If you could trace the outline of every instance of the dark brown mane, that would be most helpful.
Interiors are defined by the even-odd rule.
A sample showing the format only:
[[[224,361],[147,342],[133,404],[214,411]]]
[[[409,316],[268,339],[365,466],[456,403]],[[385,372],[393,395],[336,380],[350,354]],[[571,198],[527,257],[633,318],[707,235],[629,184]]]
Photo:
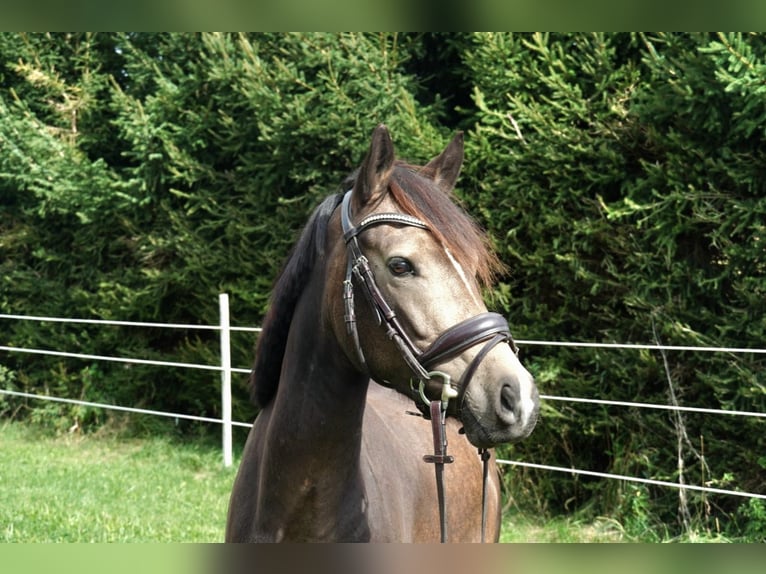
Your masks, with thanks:
[[[262,324],[262,330],[256,347],[255,360],[249,381],[251,393],[251,398],[256,405],[262,408],[268,404],[276,393],[288,336],[294,310],[316,262],[322,260],[328,221],[342,199],[342,195],[334,195],[327,198],[316,208],[294,247],[273,287],[269,308]]]
[[[453,195],[447,194],[432,181],[425,169],[397,161],[388,185],[394,199],[403,211],[428,223],[435,237],[465,270],[474,270],[477,278],[483,286],[491,286],[496,275],[502,270],[502,264],[491,247],[487,236],[464,210],[454,202],[458,199]]]

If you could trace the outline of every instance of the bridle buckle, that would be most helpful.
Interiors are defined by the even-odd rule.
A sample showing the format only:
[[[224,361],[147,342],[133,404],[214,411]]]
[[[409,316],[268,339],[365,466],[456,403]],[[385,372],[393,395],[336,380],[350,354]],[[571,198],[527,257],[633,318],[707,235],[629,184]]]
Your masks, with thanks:
[[[451,384],[451,376],[443,371],[434,370],[428,373],[428,379],[419,379],[417,389],[415,387],[415,380],[411,378],[410,385],[413,393],[416,393],[426,407],[430,405],[431,401],[426,395],[425,390],[425,386],[427,382],[438,378],[442,379],[442,386],[440,396],[442,412],[446,412],[448,407],[449,401],[458,397],[459,393]]]

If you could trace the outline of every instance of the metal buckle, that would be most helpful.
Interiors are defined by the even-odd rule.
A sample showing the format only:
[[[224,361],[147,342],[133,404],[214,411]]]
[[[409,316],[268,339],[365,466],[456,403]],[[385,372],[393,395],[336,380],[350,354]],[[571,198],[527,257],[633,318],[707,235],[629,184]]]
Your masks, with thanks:
[[[428,373],[428,379],[420,379],[418,385],[417,389],[415,389],[414,380],[411,380],[411,388],[413,391],[417,390],[418,395],[426,406],[429,406],[431,402],[427,397],[425,393],[425,383],[439,376],[442,380],[441,401],[442,412],[446,412],[450,400],[458,397],[458,391],[451,386],[451,376],[443,371],[432,371]]]

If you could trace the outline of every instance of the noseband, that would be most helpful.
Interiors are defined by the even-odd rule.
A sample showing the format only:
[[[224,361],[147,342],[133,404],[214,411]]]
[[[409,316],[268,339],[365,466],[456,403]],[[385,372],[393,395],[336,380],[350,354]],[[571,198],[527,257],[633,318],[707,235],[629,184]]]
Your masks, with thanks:
[[[393,309],[385,299],[375,280],[374,274],[359,245],[358,238],[365,230],[380,224],[407,226],[428,230],[429,226],[424,222],[412,216],[401,213],[380,213],[367,216],[356,227],[352,224],[350,203],[352,191],[348,191],[344,196],[341,209],[342,228],[348,251],[348,261],[344,285],[345,319],[347,330],[353,341],[357,357],[363,368],[369,372],[360,343],[356,322],[353,279],[356,279],[376,316],[378,324],[385,328],[387,336],[394,342],[418,383],[418,389],[412,382],[413,396],[419,408],[427,417],[429,402],[424,390],[425,383],[437,377],[442,378],[442,408],[446,411],[448,401],[456,397],[459,417],[467,388],[480,363],[493,348],[503,342],[508,342],[517,353],[507,321],[499,313],[485,312],[465,320],[447,329],[423,352],[414,344],[402,327]],[[480,343],[486,343],[463,374],[457,389],[452,386],[449,375],[440,371],[432,370],[434,366],[447,361]]]

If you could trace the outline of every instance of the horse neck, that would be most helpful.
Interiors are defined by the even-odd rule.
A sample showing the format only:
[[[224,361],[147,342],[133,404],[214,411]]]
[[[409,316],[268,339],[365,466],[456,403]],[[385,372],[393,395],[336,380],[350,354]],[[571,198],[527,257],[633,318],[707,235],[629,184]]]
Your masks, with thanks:
[[[356,434],[361,427],[368,383],[368,377],[358,372],[346,357],[330,326],[325,323],[322,309],[323,291],[323,273],[320,269],[314,274],[296,308],[288,337],[278,391],[275,400],[273,415],[285,415],[285,422],[290,428],[290,434],[298,441],[309,435],[314,446],[326,441],[333,445],[342,437]]]
[[[364,535],[364,518],[356,515],[362,505],[363,488],[360,470],[361,430],[369,379],[352,367],[329,327],[324,324],[321,306],[323,295],[322,272],[315,272],[296,308],[288,339],[277,395],[261,416],[265,415],[264,438],[264,471],[269,475],[259,482],[268,491],[259,494],[270,499],[280,499],[291,506],[283,514],[300,513],[303,519],[299,521],[308,531],[292,532],[293,536],[305,539],[319,539],[322,535],[312,529],[340,521],[348,522],[349,536]]]

